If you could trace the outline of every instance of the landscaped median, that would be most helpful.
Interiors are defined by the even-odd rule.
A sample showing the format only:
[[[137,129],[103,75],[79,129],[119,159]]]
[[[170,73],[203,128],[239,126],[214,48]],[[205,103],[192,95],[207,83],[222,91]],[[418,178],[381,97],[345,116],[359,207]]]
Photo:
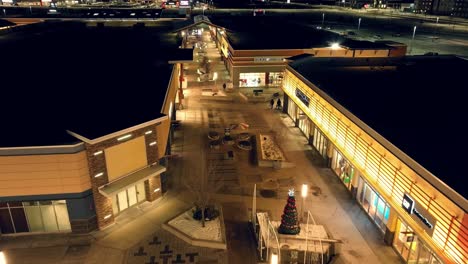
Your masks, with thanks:
[[[219,216],[215,219],[210,221],[205,221],[205,227],[202,227],[201,221],[195,220],[193,217],[193,210],[196,208],[191,208],[163,224],[162,228],[191,245],[201,247],[214,248],[227,250],[224,220],[221,206],[216,206],[216,208],[219,212]]]

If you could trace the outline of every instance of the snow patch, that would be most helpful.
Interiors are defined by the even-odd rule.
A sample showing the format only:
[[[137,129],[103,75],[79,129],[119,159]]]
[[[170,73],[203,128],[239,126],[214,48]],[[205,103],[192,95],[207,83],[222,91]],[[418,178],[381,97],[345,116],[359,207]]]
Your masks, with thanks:
[[[168,222],[169,225],[179,230],[189,236],[196,239],[207,240],[222,242],[221,227],[219,217],[214,220],[209,221],[205,221],[205,227],[202,227],[201,221],[198,221],[192,218],[192,212],[193,211],[189,210]]]

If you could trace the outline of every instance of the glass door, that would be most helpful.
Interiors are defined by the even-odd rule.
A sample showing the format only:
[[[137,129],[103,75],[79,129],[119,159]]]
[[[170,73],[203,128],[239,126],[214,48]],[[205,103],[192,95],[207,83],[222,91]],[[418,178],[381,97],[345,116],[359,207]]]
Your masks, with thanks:
[[[127,190],[129,206],[130,207],[136,204],[137,202],[137,195],[136,186],[133,186],[127,189]]]
[[[138,202],[142,202],[146,200],[145,193],[144,182],[141,182],[136,185],[137,196]]]
[[[125,189],[124,191],[122,191],[117,194],[117,198],[120,212],[128,208],[127,193]]]

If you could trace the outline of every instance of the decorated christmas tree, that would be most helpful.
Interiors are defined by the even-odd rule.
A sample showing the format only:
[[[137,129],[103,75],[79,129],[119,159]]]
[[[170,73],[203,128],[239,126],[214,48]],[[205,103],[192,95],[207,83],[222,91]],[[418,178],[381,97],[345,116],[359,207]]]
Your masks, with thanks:
[[[299,226],[297,210],[295,203],[294,189],[290,189],[292,190],[289,190],[287,203],[285,206],[282,217],[281,218],[281,223],[278,229],[278,233],[283,234],[289,234],[294,235],[299,233],[300,231],[300,226]]]

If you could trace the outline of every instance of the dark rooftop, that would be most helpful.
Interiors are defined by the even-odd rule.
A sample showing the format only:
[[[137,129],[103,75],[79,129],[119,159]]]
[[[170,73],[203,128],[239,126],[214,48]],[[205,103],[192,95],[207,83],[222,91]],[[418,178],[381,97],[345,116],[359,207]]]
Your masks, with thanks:
[[[50,23],[42,29],[36,29],[32,32],[20,32],[8,35],[0,41],[0,48],[2,52],[0,65],[2,94],[0,107],[2,127],[0,131],[0,147],[59,145],[79,142],[75,138],[67,134],[66,130],[70,130],[87,138],[94,139],[162,116],[161,111],[170,77],[172,68],[168,61],[172,59],[172,50],[176,49],[180,42],[170,26],[128,28],[122,27],[88,28],[77,22],[67,23]]]
[[[289,63],[293,68],[372,128],[464,197],[468,198],[468,190],[465,177],[467,173],[460,167],[466,163],[464,152],[468,147],[466,138],[467,130],[463,120],[467,120],[466,106],[468,99],[467,83],[468,61],[454,56],[416,56],[400,59],[335,59],[305,58]]]
[[[303,24],[274,17],[263,16],[253,17],[232,17],[210,17],[211,22],[221,27],[226,28],[226,33],[230,43],[234,49],[244,50],[263,49],[301,49],[323,47],[328,47],[333,43],[339,43],[345,47],[357,49],[389,49],[388,46],[382,43],[376,43],[368,41],[361,41],[346,38],[336,33],[329,31],[316,29],[307,24]]]

